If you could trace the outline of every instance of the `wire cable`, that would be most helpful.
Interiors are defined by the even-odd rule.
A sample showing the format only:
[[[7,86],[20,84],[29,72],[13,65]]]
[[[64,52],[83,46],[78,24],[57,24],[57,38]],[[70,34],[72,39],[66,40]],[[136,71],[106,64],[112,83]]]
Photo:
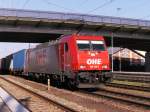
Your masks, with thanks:
[[[141,18],[138,18],[143,20],[150,17],[150,15],[146,15],[148,16],[145,16]]]
[[[116,0],[110,0],[101,5],[87,12],[88,13],[94,12],[95,11],[106,6],[107,5],[108,5],[114,2]]]
[[[87,3],[89,0],[83,0],[85,1],[81,2],[80,7]]]
[[[125,14],[129,11],[127,10],[130,10],[130,12],[138,10],[136,9],[140,9],[144,6],[145,8],[145,6],[150,4],[147,3],[145,2],[149,0],[146,0],[144,1],[141,3],[141,2],[137,4],[131,5],[133,6],[125,7],[128,8],[121,13],[121,14]],[[143,19],[148,17],[146,15],[145,17],[139,18],[137,19]],[[139,1],[138,0],[138,2],[139,2]],[[131,10],[131,8],[132,8],[132,9]],[[133,11],[133,9],[134,9],[134,10]],[[150,15],[149,14],[149,16],[150,16]]]
[[[13,0],[10,0],[10,8],[13,8]]]
[[[76,12],[75,10],[67,8],[63,6],[61,6],[57,4],[51,2],[47,0],[41,0],[50,5],[52,5],[59,8],[64,9],[68,11],[70,11],[73,12],[71,11]]]
[[[23,5],[22,8],[23,10],[27,4],[28,4],[30,0],[26,0]]]

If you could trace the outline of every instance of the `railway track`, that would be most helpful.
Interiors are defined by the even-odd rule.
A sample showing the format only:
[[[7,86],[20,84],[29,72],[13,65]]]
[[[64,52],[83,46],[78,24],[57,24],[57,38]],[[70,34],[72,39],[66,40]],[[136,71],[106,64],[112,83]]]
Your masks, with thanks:
[[[33,95],[40,98],[41,99],[45,100],[45,102],[49,103],[57,107],[63,111],[68,112],[79,112],[79,111],[75,109],[68,106],[64,105],[63,104],[53,100],[54,99],[50,99],[50,98],[40,94],[39,93],[35,91],[30,89],[31,88],[26,88],[25,86],[19,85],[20,84],[13,82],[15,81],[11,81],[3,77],[0,77],[0,79],[7,81],[9,83],[13,84],[13,85],[18,87],[30,93],[30,94],[34,94]]]
[[[131,85],[122,84],[114,83],[107,83],[104,85],[108,86],[120,88],[130,89],[134,90],[145,91],[150,92],[150,87],[142,86],[137,86],[133,85],[135,86]]]
[[[29,85],[33,87],[31,88],[37,88],[37,89],[42,91],[47,91],[47,93],[50,94],[54,94],[52,95],[58,96],[65,99],[65,100],[69,100],[71,104],[71,102],[73,102],[78,105],[78,109],[76,110],[79,110],[81,112],[95,112],[99,111],[106,112],[127,112],[125,111],[130,110],[128,106],[127,107],[125,106],[120,106],[119,104],[116,106],[111,103],[113,102],[110,102],[106,100],[106,101],[99,98],[98,99],[96,98],[91,97],[87,96],[84,95],[86,94],[79,94],[75,92],[72,92],[67,90],[59,89],[51,87],[50,91],[45,90],[47,89],[47,86],[46,85],[37,83],[37,82],[26,80],[22,78],[10,76],[6,76],[6,77],[9,81],[11,79],[17,81],[15,82],[20,82],[24,85]],[[72,106],[73,110],[75,107],[73,104]],[[133,112],[135,111],[130,111]]]
[[[136,75],[141,76],[150,76],[150,72],[118,72],[114,71],[113,74],[120,74],[125,75],[138,76]]]
[[[123,80],[121,81],[127,80],[125,81],[139,82],[150,83],[150,76],[140,76],[132,75],[134,76],[130,75],[124,75],[118,74],[114,74],[113,77],[113,79],[118,80]]]
[[[133,105],[140,106],[140,107],[150,109],[150,93],[149,96],[143,96],[133,93],[134,94],[130,93],[126,92],[127,91],[122,91],[117,88],[114,88],[117,90],[111,89],[110,90],[108,86],[107,90],[106,88],[99,88],[95,91],[90,92],[92,91],[87,89],[80,90],[80,92],[84,92],[83,93],[99,97],[102,97],[117,101]]]
[[[149,110],[145,109],[142,108],[144,107],[138,107],[138,108],[133,105],[125,104],[121,102],[118,102],[121,100],[115,101],[117,100],[110,100],[110,97],[108,100],[108,97],[100,97],[95,95],[87,94],[79,92],[72,92],[61,89],[54,88],[52,87],[50,91],[47,93],[53,94],[57,96],[63,97],[68,100],[71,101],[75,102],[79,105],[85,107],[84,109],[88,109],[89,111],[87,112],[92,112],[93,109],[97,111],[108,112],[140,112],[144,111],[145,112],[149,112]],[[20,85],[28,85],[32,86],[32,90],[34,88],[36,88],[41,91],[47,91],[47,86],[42,84],[37,83],[32,81],[30,81],[20,78],[11,76],[7,76],[6,79],[10,80],[10,79],[15,81],[16,82],[20,82],[19,86]],[[77,109],[84,112],[86,112],[86,110]],[[38,94],[39,92],[37,91],[36,93]],[[105,93],[104,93],[105,95],[107,94]],[[44,95],[47,96],[47,94]],[[74,107],[76,106],[71,106]],[[66,111],[68,112],[68,110]]]
[[[145,73],[139,72],[141,73],[135,72],[114,72],[113,75],[113,79],[118,80],[123,80],[137,82],[141,82],[150,83],[150,73]]]

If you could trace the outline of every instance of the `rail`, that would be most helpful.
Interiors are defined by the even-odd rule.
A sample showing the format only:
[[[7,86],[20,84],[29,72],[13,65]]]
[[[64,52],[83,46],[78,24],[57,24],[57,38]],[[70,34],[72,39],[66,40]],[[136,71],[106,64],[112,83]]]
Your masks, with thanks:
[[[80,90],[80,92],[91,95],[98,97],[102,97],[110,99],[117,101],[126,103],[142,107],[150,109],[148,108],[150,108],[150,104],[149,100],[150,102],[150,97],[146,96],[148,97],[144,96],[141,96],[134,94],[117,91],[110,90],[102,88],[98,88],[98,90],[94,92],[90,92],[86,90]]]
[[[14,85],[27,91],[30,92],[30,93],[35,95],[47,101],[52,103],[54,105],[58,107],[67,112],[78,112],[80,111],[73,109],[75,108],[71,108],[58,102],[51,99],[50,98],[40,94],[37,92],[33,90],[31,90],[31,89],[18,84],[5,78],[1,76],[0,78]]]

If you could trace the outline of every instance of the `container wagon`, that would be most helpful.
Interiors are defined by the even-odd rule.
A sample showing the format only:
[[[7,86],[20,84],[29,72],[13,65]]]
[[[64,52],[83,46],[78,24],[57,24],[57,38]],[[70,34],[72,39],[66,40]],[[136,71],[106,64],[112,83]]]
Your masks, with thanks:
[[[74,88],[78,86],[78,85],[82,83],[87,84],[96,84],[103,81],[103,82],[108,81],[111,79],[110,66],[109,56],[105,43],[103,36],[96,36],[80,35],[72,34],[74,35],[63,36],[59,39],[55,41],[49,42],[39,45],[35,48],[26,50],[25,57],[25,64],[23,72],[29,76],[34,76],[42,78],[48,78],[48,76],[51,80],[51,84],[55,86],[67,85],[70,88]]]
[[[9,67],[10,69],[10,64],[11,58],[10,57],[6,57],[1,59],[0,60],[0,73],[3,74],[9,74],[10,70]]]
[[[24,50],[21,50],[13,54],[12,65],[13,65],[12,70],[13,68],[13,74],[22,75],[23,75],[22,72],[23,74],[25,64],[26,50],[27,49],[22,49]]]

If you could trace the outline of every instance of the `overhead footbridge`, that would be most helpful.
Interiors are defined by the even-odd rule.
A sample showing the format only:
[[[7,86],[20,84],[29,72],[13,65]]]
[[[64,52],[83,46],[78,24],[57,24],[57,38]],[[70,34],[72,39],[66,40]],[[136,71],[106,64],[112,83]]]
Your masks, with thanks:
[[[57,38],[61,35],[63,35],[75,33],[83,34],[98,35],[103,35],[106,37],[106,41],[109,46],[111,45],[111,41],[113,37],[113,40],[114,46],[119,46],[128,48],[132,49],[136,49],[149,51],[150,45],[150,21],[144,20],[125,18],[114,17],[104,16],[92,15],[84,14],[68,13],[64,13],[48,11],[36,11],[30,10],[8,9],[0,9],[0,41],[3,42],[29,42],[38,43],[56,39]]]

